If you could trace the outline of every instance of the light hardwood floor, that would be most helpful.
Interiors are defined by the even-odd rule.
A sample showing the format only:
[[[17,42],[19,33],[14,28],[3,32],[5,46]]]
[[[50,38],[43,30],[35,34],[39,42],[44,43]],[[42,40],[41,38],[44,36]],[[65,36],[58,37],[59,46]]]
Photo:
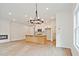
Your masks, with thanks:
[[[63,48],[57,48],[52,46],[48,44],[44,45],[42,44],[38,44],[27,42],[24,40],[20,41],[18,41],[5,43],[1,43],[0,46],[0,56],[65,56],[65,53]]]

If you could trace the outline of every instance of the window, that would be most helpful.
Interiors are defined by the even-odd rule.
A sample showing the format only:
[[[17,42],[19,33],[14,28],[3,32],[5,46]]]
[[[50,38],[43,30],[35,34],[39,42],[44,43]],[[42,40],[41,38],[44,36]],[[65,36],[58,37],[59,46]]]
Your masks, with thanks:
[[[79,4],[77,4],[76,7],[75,11],[75,15],[73,16],[75,16],[74,21],[74,40],[75,46],[78,50],[79,48]]]

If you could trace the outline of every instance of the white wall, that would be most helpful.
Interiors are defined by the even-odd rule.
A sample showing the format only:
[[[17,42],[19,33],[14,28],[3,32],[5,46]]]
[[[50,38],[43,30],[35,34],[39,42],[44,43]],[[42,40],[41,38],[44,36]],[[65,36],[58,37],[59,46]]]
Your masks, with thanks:
[[[25,25],[26,24],[22,24],[18,22],[12,22],[8,20],[4,20],[0,19],[0,36],[1,34],[8,35],[8,39],[2,40],[0,40],[0,43],[9,42],[10,41],[21,40],[25,38],[25,35],[30,34],[28,35],[33,34],[33,28]]]
[[[33,27],[32,26],[28,26],[24,24],[22,24],[18,22],[11,22],[11,39],[12,41],[25,39],[25,35],[33,35]]]
[[[33,26],[25,26],[26,35],[34,35],[34,31]]]
[[[8,39],[2,40],[0,40],[0,43],[6,42],[10,41],[10,27],[9,26],[10,22],[2,19],[0,19],[0,35],[8,35]]]
[[[57,13],[56,16],[56,47],[70,48],[71,48],[71,49],[73,55],[78,55],[78,51],[76,50],[73,44],[74,44],[73,41],[73,12],[59,12],[61,13]]]
[[[26,27],[25,29],[25,25],[21,24],[22,23],[11,22],[11,32],[10,30],[11,34],[11,41],[20,40],[24,39],[27,32]]]
[[[56,43],[57,47],[68,47],[66,48],[71,47],[73,40],[72,42],[73,38],[73,16],[72,12],[59,12],[61,13],[57,13],[56,16],[56,38],[57,40],[56,41],[57,45]]]

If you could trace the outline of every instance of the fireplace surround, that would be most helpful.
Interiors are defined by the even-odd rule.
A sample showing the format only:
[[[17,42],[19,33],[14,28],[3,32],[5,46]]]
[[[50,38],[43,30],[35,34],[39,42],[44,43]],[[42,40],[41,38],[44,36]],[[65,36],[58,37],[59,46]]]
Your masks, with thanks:
[[[0,40],[8,39],[8,35],[0,35]]]

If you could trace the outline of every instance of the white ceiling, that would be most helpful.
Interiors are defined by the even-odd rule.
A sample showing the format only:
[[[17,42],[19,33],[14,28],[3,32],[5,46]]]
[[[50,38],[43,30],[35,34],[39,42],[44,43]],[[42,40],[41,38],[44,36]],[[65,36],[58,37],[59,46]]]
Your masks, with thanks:
[[[29,20],[30,17],[35,17],[35,3],[0,3],[0,19],[4,19],[4,20],[12,20],[12,19],[16,19],[16,21],[22,22],[22,23],[27,23],[25,21]],[[61,12],[61,11],[72,11],[73,10],[73,6],[74,4],[71,3],[40,3],[38,4],[38,13],[40,18],[43,18],[44,20],[49,20],[49,21],[54,19],[51,19],[51,17],[53,18],[54,17],[55,18],[56,13]],[[27,18],[25,17],[26,14]],[[48,10],[45,9],[48,8]],[[9,14],[11,14],[10,16]],[[10,12],[12,12],[10,13]],[[12,13],[12,14],[11,13]]]

